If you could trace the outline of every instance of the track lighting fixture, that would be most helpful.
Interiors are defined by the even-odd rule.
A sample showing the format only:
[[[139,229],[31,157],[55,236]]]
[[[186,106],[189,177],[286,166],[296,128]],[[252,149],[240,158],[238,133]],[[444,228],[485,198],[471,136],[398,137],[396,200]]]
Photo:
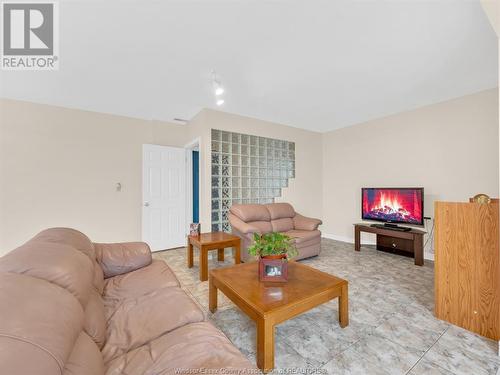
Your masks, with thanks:
[[[223,105],[225,101],[224,100],[221,96],[225,91],[224,87],[222,85],[221,81],[218,79],[217,74],[215,70],[213,70],[211,80],[212,78],[212,84],[214,92],[216,98],[216,102],[217,106],[219,106]]]

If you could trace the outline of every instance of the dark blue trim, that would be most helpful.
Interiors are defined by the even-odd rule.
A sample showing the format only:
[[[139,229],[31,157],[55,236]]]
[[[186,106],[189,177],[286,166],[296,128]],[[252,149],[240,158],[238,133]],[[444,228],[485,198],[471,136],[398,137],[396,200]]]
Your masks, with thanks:
[[[193,173],[192,178],[193,188],[192,186],[193,195],[192,199],[193,205],[193,223],[199,223],[199,151],[192,151],[192,169]]]

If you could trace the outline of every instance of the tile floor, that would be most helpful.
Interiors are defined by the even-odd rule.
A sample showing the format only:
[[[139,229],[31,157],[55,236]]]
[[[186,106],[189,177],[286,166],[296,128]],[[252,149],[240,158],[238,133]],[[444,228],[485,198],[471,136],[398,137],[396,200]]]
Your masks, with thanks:
[[[428,261],[423,267],[415,266],[411,258],[379,252],[371,247],[363,247],[361,252],[355,252],[352,244],[323,239],[321,255],[301,262],[349,281],[350,323],[344,330],[339,327],[337,316],[338,302],[332,301],[276,327],[275,366],[282,369],[321,369],[323,373],[336,374],[363,374],[375,375],[382,374],[469,375],[496,374],[500,367],[500,359],[497,355],[497,343],[436,319],[433,315],[433,263]],[[165,260],[175,272],[185,290],[189,292],[204,310],[209,320],[222,330],[231,340],[251,361],[255,361],[255,325],[229,300],[219,293],[219,308],[215,314],[208,312],[208,282],[200,282],[198,276],[198,256],[195,252],[195,266],[191,269],[186,268],[186,256],[184,248],[155,253],[154,258]],[[230,250],[226,249],[226,262],[217,262],[215,251],[209,262],[209,268],[232,265]]]

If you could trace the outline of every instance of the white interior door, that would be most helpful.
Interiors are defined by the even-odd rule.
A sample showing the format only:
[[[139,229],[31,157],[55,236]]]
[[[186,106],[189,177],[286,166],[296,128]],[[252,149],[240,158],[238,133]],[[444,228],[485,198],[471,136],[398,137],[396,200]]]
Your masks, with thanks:
[[[185,246],[186,224],[186,156],[184,148],[180,148],[145,144],[143,148],[143,193],[142,226],[143,241],[149,244],[153,251]]]

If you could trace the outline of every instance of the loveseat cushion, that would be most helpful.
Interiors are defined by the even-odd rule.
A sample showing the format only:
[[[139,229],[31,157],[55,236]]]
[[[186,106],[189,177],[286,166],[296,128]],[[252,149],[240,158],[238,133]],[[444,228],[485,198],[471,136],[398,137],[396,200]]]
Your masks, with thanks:
[[[286,232],[294,229],[294,226],[292,218],[279,218],[281,219],[276,219],[271,221],[272,229],[275,232]]]
[[[294,228],[294,229],[299,230],[305,230],[310,231],[317,230],[320,224],[321,226],[322,222],[322,221],[318,219],[306,217],[302,215],[298,214],[293,218]]]
[[[158,338],[151,342],[119,357],[108,363],[106,375],[164,374],[173,374],[178,370],[195,369],[199,371],[203,369],[256,369],[234,346],[225,335],[208,322],[201,322],[186,325]]]
[[[274,220],[284,218],[293,218],[296,214],[294,208],[288,203],[281,202],[279,203],[273,203],[264,205],[267,209],[269,211],[271,220]]]
[[[235,204],[230,207],[230,212],[239,218],[243,221],[248,223],[253,222],[268,222],[272,219],[269,212],[265,205],[253,204]]]
[[[123,299],[117,306],[106,306],[107,326],[107,339],[102,351],[105,362],[117,357],[143,345],[175,329],[190,323],[204,321],[204,314],[192,299],[179,287],[167,287],[136,298]]]
[[[119,275],[105,280],[105,283],[103,295],[109,305],[112,299],[117,301],[128,298],[134,298],[167,287],[177,287],[180,285],[178,280],[175,275],[165,262],[161,260],[153,260],[151,264],[145,267],[126,274]]]
[[[313,241],[318,243],[321,239],[321,232],[318,230],[311,231],[297,230],[291,230],[284,233],[287,235],[295,239],[295,243],[298,245],[301,245],[307,242]]]

